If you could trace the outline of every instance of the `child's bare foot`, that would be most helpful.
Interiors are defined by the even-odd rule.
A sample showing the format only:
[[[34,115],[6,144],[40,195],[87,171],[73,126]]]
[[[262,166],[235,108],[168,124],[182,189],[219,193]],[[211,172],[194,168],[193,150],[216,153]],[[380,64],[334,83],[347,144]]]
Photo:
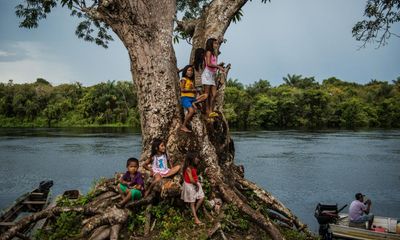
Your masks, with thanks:
[[[193,222],[197,225],[202,225],[203,223],[198,219]]]
[[[186,127],[187,126],[183,126],[179,129],[181,130],[188,133],[193,132]]]

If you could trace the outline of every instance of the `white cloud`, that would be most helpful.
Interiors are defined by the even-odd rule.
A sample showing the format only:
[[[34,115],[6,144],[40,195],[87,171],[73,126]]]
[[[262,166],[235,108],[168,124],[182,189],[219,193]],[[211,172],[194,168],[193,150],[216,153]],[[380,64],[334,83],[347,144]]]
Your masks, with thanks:
[[[66,65],[61,62],[57,57],[50,54],[51,49],[42,44],[36,42],[22,41],[10,44],[11,48],[17,52],[16,55],[25,56],[18,59],[12,59],[9,61],[0,61],[0,82],[8,82],[11,78],[16,83],[34,82],[39,77],[43,78],[56,85],[66,81],[68,79],[72,82],[74,78],[73,71]],[[10,56],[8,50],[4,51],[0,51],[0,56]]]

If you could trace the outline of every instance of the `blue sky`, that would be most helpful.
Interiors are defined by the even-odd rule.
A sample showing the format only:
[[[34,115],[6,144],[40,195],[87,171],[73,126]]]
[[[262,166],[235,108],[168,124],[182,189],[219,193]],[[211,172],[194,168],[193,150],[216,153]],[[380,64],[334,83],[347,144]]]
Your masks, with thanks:
[[[400,39],[392,36],[387,46],[377,49],[375,44],[359,50],[360,43],[351,37],[351,29],[355,22],[362,19],[363,11],[366,0],[302,0],[273,0],[265,5],[255,0],[244,6],[244,16],[238,24],[232,24],[225,35],[227,41],[221,48],[220,61],[231,62],[233,67],[229,77],[238,79],[246,85],[265,78],[275,86],[283,83],[282,77],[288,74],[295,74],[309,77],[314,76],[319,81],[334,76],[346,81],[366,83],[373,79],[390,81],[400,76]],[[87,86],[109,80],[131,80],[129,57],[122,43],[114,35],[115,41],[106,49],[77,38],[74,33],[78,20],[71,17],[65,9],[58,8],[45,20],[40,22],[39,29],[18,29],[19,19],[15,16],[14,7],[19,1],[0,0],[0,82],[7,82],[10,78],[16,83],[34,82],[37,77],[44,78],[54,84],[80,82]],[[179,68],[187,64],[191,47],[183,41],[175,47]],[[398,24],[394,26],[398,34],[400,29]]]

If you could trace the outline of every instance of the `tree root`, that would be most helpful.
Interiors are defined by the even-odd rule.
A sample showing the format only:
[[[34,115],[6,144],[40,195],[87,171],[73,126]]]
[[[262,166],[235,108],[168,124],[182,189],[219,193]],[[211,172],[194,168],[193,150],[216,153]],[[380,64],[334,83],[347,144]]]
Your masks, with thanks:
[[[238,209],[250,217],[250,220],[257,224],[267,232],[268,232],[272,239],[277,240],[285,239],[284,238],[277,227],[266,217],[261,214],[261,213],[256,211],[249,206],[238,197],[236,193],[224,183],[222,181],[218,186],[223,198],[225,202],[232,203],[238,207]]]
[[[128,219],[129,213],[127,209],[121,209],[114,207],[110,207],[106,209],[106,211],[102,214],[94,217],[88,222],[84,225],[82,230],[81,233],[83,236],[87,236],[95,229],[104,225],[110,225],[112,226],[110,234],[111,237],[113,233],[113,231],[117,231],[112,227],[116,225],[121,225],[125,223]]]
[[[51,216],[57,216],[64,212],[77,212],[82,213],[88,215],[96,214],[97,212],[90,208],[86,207],[53,207],[33,214],[24,218],[23,218],[7,231],[0,236],[0,240],[9,240],[16,236],[20,233],[20,231],[24,229],[32,223]]]
[[[210,228],[207,235],[208,235],[208,238],[210,238],[221,228],[221,224],[222,223],[218,222],[211,228]]]
[[[89,239],[90,240],[104,240],[109,238],[110,236],[110,227],[108,226],[102,226],[98,228],[92,233],[92,234]]]
[[[237,178],[236,180],[246,188],[247,188],[253,191],[259,199],[268,205],[270,209],[271,209],[281,214],[290,220],[296,227],[298,229],[302,231],[308,235],[311,235],[307,227],[307,225],[303,224],[295,215],[278,200],[269,193],[259,187],[255,184],[248,180],[243,178]]]
[[[144,234],[146,237],[150,233],[151,217],[151,212],[150,212],[152,205],[150,204],[146,207],[145,214],[146,220],[144,228]]]

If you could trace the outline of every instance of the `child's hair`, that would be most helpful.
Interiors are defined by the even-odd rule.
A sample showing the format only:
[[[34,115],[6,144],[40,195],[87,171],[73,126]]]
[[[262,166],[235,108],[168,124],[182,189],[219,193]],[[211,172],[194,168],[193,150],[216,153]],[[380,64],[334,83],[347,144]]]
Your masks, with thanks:
[[[216,41],[218,41],[214,38],[209,38],[206,42],[206,46],[205,51],[210,51],[214,56],[216,53],[216,49],[214,49],[213,44]]]
[[[128,159],[126,163],[126,167],[127,167],[131,164],[129,163],[135,162],[139,167],[139,163],[138,159],[137,159],[133,157],[132,157]]]
[[[198,157],[196,153],[192,152],[188,152],[185,157],[184,167],[183,168],[183,172],[185,172],[188,167],[191,166],[195,166],[194,160]]]
[[[151,150],[151,157],[155,156],[157,154],[160,144],[163,143],[163,140],[159,139],[154,139],[152,143]]]
[[[194,61],[193,65],[197,72],[198,71],[202,68],[204,67],[204,62],[205,50],[202,48],[197,48],[195,51],[194,57]]]
[[[190,76],[190,78],[186,76],[187,72],[187,71],[189,68],[193,68],[193,65],[187,65],[183,68],[182,73],[182,77],[184,77],[188,78],[192,80],[194,80],[194,70],[192,76],[191,78]]]

